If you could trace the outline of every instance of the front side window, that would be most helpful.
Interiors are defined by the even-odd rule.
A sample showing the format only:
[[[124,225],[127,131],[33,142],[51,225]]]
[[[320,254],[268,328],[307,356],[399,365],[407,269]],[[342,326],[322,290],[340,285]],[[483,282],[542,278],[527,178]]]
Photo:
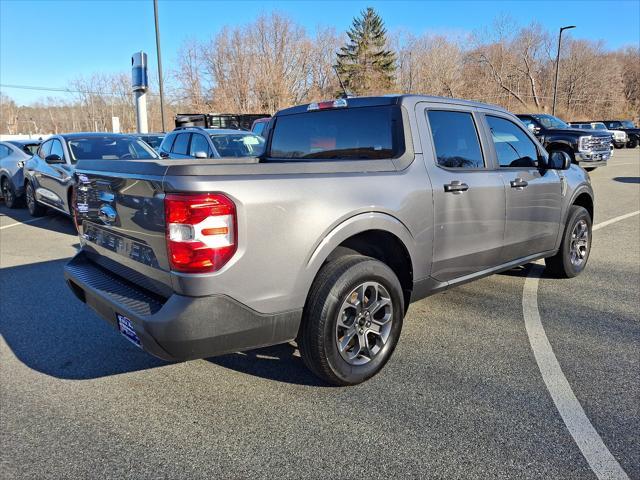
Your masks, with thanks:
[[[500,167],[512,167],[529,168],[537,166],[537,162],[538,152],[535,144],[526,134],[522,129],[512,122],[503,118],[492,116],[486,116],[487,122],[489,126],[496,152],[497,157]]]
[[[484,161],[474,120],[472,114],[467,112],[429,110],[427,114],[434,143],[438,164],[443,167],[450,168],[484,168]]]
[[[276,117],[274,122],[269,158],[302,161],[311,160],[364,160],[398,158],[405,150],[400,107],[393,105],[382,106],[320,110]]]
[[[57,155],[60,159],[64,159],[64,152],[61,144],[59,140],[53,140],[52,146],[49,155]]]
[[[188,150],[189,141],[190,133],[180,133],[177,137],[173,145],[172,152],[177,154],[188,155]]]
[[[51,150],[52,144],[52,140],[51,140],[44,142],[41,146],[38,153],[39,157],[43,159],[46,158]]]
[[[197,152],[203,152],[209,156],[209,152],[210,150],[209,145],[205,136],[200,134],[192,134],[190,149],[190,156],[195,157]]]

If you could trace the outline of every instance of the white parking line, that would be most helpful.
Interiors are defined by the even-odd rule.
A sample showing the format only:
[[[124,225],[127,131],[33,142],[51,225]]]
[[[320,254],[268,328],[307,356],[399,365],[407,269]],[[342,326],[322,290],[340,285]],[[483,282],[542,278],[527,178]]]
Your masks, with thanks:
[[[570,433],[592,470],[600,480],[609,479],[629,480],[629,478],[615,458],[608,449],[588,418],[564,374],[554,353],[541,321],[537,301],[539,280],[544,268],[539,264],[535,264],[525,280],[523,291],[523,313],[526,329],[534,355],[544,382],[553,400],[555,405]],[[619,216],[594,226],[593,231],[598,230],[611,224],[631,217],[640,214],[640,210],[631,213]]]
[[[20,222],[16,222],[8,225],[2,226],[0,226],[0,230],[1,230],[17,226],[19,225],[28,224],[36,221],[41,220],[48,217],[37,217],[39,218],[35,218]]]

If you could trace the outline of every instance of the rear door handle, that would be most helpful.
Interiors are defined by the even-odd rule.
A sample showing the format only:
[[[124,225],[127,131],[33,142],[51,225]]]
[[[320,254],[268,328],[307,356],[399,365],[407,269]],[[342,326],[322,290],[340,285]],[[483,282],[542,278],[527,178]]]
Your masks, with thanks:
[[[444,190],[445,192],[449,192],[455,194],[459,194],[468,190],[469,188],[467,184],[456,180],[454,181],[453,181],[449,184],[445,184],[444,186]]]
[[[517,189],[521,190],[528,186],[528,182],[521,178],[516,178],[510,182],[510,186]]]

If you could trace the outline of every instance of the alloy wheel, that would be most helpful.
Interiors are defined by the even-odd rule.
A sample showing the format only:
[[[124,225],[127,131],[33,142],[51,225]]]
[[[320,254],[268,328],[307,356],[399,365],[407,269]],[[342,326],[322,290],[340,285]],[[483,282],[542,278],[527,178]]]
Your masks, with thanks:
[[[582,219],[577,222],[572,231],[570,245],[570,258],[571,262],[574,266],[579,267],[585,262],[588,253],[589,241],[589,234],[587,222],[583,219]]]
[[[390,295],[385,287],[377,282],[366,282],[356,287],[345,299],[338,313],[335,338],[339,353],[345,361],[352,365],[362,365],[368,363],[380,352],[387,342],[391,330],[393,315],[393,307]]]

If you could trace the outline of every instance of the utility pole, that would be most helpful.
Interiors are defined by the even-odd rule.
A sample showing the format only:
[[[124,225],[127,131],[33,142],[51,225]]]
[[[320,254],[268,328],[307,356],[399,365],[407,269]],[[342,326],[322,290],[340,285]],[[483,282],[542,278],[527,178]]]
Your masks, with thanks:
[[[576,28],[575,24],[574,25],[561,27],[559,33],[557,54],[556,63],[555,79],[554,84],[553,102],[552,107],[552,115],[555,115],[555,111],[557,94],[557,88],[559,69],[559,65],[561,46],[562,34],[564,30]]]
[[[158,67],[159,89],[160,101],[161,121],[162,131],[165,132],[164,104],[163,85],[162,60],[161,62],[160,34],[159,32],[158,9],[158,0],[153,0],[154,9],[155,29],[156,39],[157,61]]]

